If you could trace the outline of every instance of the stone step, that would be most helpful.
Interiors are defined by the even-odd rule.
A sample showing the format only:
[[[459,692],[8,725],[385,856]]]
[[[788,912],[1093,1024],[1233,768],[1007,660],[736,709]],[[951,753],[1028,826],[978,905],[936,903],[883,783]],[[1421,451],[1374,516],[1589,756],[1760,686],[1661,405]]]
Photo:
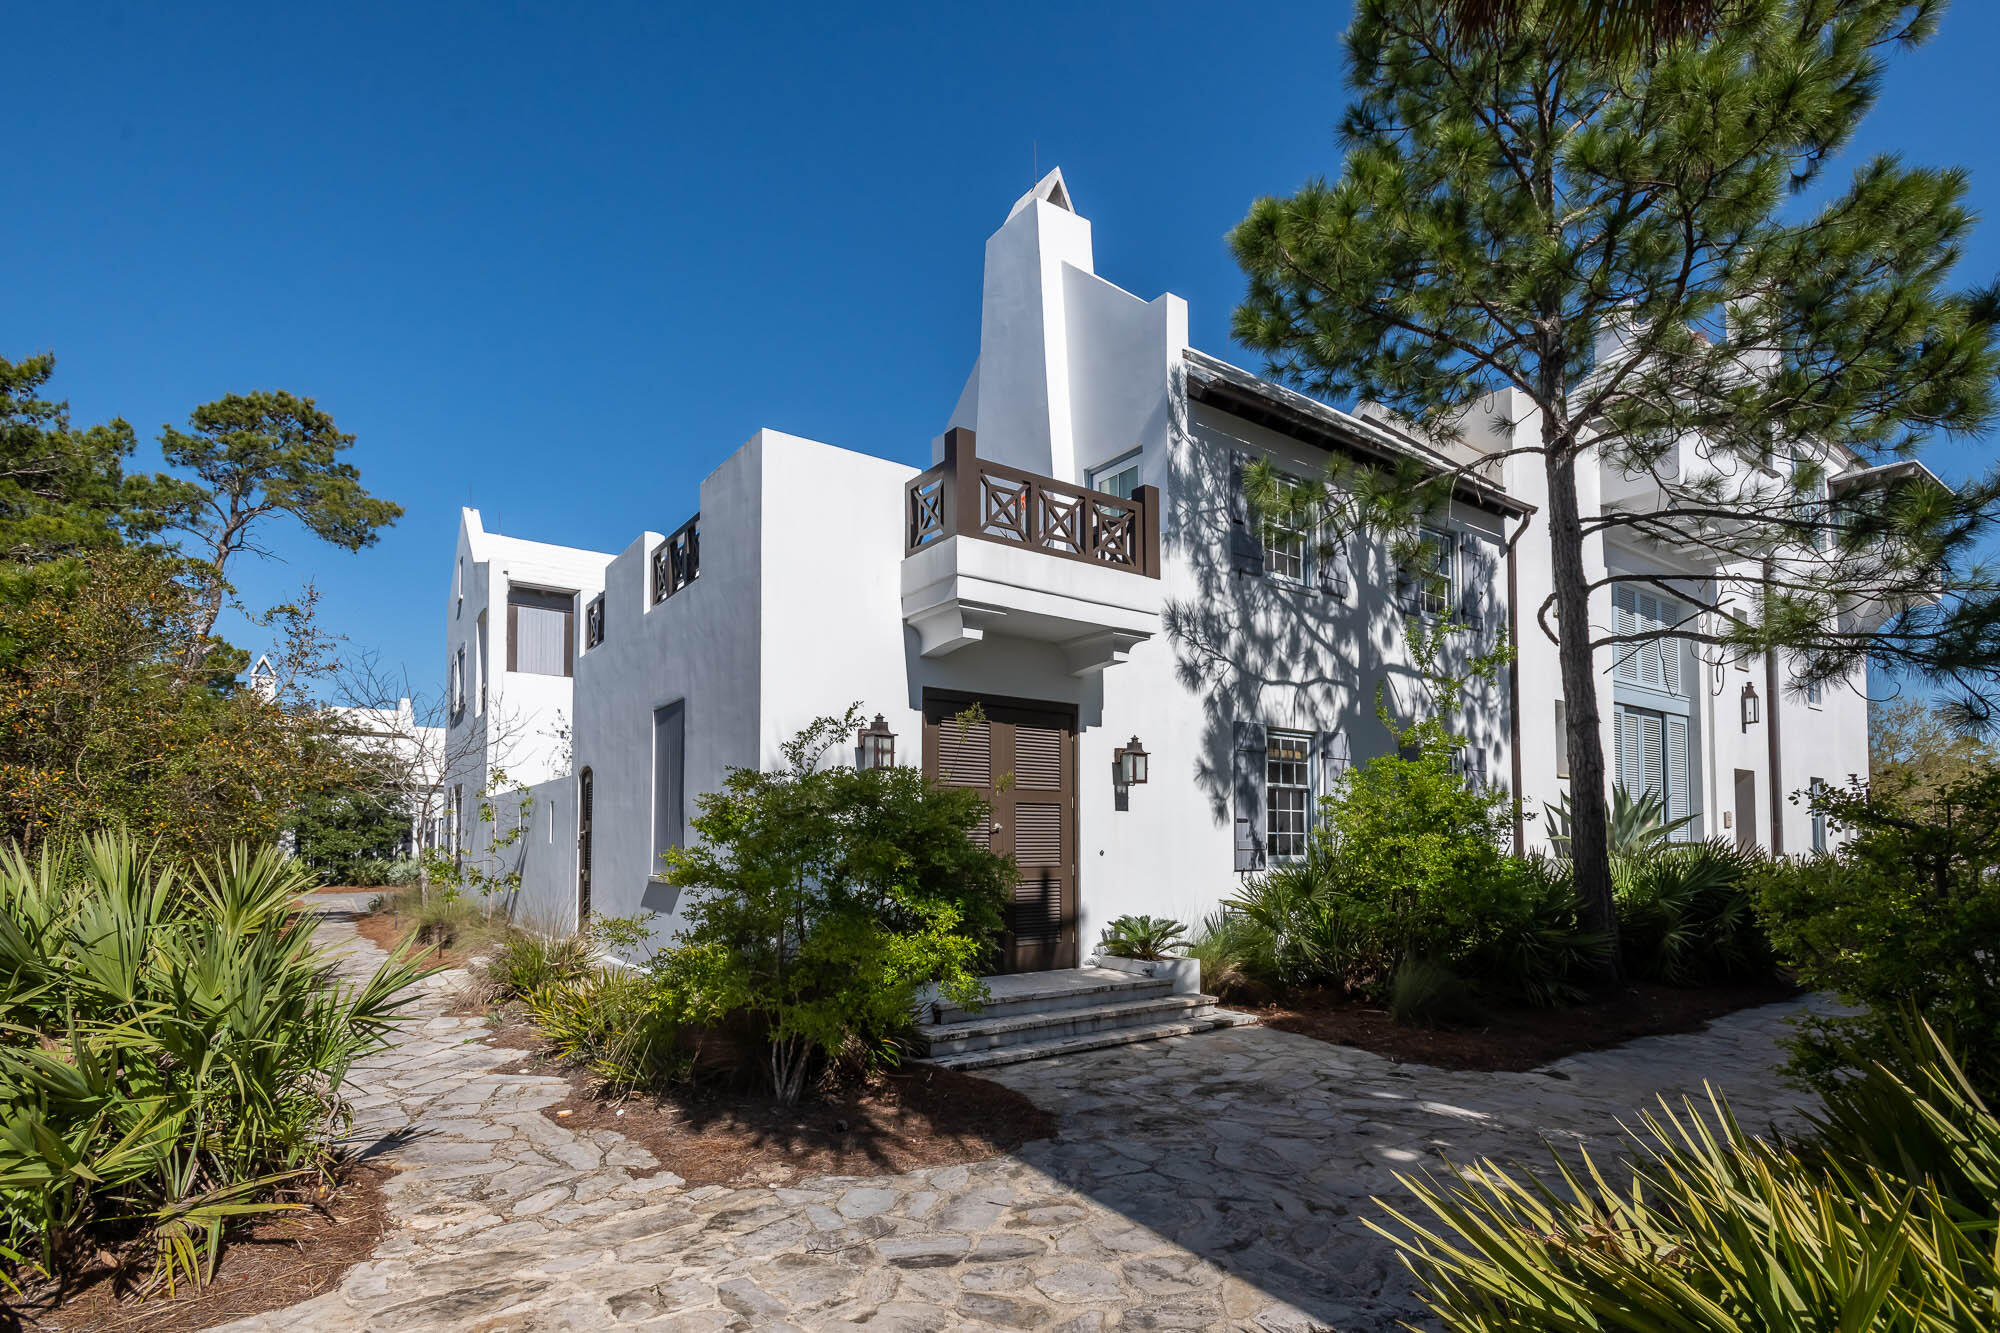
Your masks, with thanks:
[[[1054,972],[1022,974],[986,978],[990,999],[978,1010],[945,1003],[938,1004],[933,1022],[939,1027],[990,1019],[1088,1008],[1107,1003],[1122,1003],[1171,995],[1173,989],[1171,979],[1145,977],[1103,968],[1085,967]]]
[[[1127,1001],[1121,993],[1116,1000],[1087,1007],[1020,1013],[984,1014],[962,1022],[945,1025],[919,1025],[917,1032],[931,1056],[938,1057],[1084,1035],[1119,1027],[1149,1026],[1163,1022],[1200,1020],[1212,1015],[1215,998],[1203,995],[1157,995]]]
[[[1240,1018],[1232,1015],[1212,1014],[1204,1018],[1107,1029],[1075,1036],[935,1057],[924,1062],[939,1067],[961,1070],[977,1070],[1173,1037],[1188,1036],[1241,1025]]]

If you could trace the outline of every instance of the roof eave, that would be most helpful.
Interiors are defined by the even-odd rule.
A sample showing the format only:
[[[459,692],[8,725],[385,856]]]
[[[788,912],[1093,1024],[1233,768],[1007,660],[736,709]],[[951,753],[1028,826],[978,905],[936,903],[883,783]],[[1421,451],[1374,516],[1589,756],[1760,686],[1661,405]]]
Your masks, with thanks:
[[[1189,399],[1207,403],[1311,445],[1348,454],[1359,461],[1380,465],[1410,460],[1439,474],[1461,466],[1442,454],[1381,425],[1338,410],[1191,347],[1186,352]],[[1454,497],[1489,511],[1522,518],[1536,512],[1536,507],[1511,496],[1502,488],[1463,471],[1454,482]]]

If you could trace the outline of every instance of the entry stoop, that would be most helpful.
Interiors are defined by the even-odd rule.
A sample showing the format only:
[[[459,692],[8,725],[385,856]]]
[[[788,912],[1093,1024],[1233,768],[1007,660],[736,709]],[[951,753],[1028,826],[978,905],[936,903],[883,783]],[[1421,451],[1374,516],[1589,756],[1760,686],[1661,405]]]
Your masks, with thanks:
[[[1246,1018],[1217,1010],[1214,996],[1173,993],[1173,980],[1088,966],[1080,968],[986,978],[990,999],[979,1012],[943,1003],[933,1006],[932,1021],[919,1024],[916,1031],[926,1050],[926,1063],[941,1067],[971,1070],[1236,1026]]]

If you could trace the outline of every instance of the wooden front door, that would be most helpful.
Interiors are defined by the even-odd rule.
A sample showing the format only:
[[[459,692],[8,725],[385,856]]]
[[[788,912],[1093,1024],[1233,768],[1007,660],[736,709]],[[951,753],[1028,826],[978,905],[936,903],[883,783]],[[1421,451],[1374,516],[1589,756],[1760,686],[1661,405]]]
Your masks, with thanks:
[[[1020,869],[1000,946],[1000,971],[1023,972],[1073,967],[1078,964],[1076,846],[1076,725],[1073,709],[1029,702],[926,694],[923,757],[925,775],[944,784],[975,788],[990,807],[986,823],[973,831],[995,851],[1012,858]]]

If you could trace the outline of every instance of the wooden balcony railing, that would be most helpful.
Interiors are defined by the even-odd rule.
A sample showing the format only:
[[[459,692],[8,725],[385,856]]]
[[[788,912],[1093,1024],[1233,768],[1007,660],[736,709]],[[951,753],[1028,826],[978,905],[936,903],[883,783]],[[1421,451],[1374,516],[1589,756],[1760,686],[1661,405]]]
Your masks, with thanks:
[[[973,431],[956,428],[945,435],[944,461],[906,483],[906,556],[956,535],[1021,547],[1064,558],[1112,566],[1157,579],[1160,573],[1158,491],[1146,485],[1128,499],[981,459],[976,455]]]
[[[651,600],[655,605],[687,587],[699,576],[700,560],[700,516],[698,512],[654,549],[651,559]]]

